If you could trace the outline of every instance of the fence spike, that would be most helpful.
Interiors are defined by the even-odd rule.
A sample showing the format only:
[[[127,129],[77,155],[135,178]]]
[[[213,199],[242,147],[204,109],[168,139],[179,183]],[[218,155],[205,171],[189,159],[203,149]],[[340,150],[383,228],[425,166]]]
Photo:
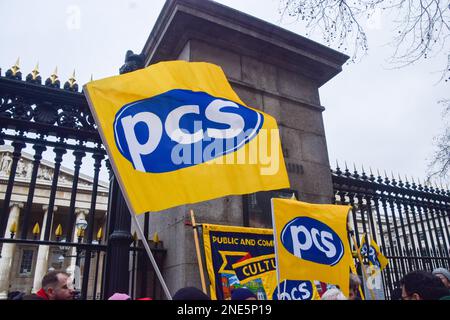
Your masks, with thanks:
[[[20,71],[20,65],[19,67],[20,57],[18,57],[16,62],[11,68],[6,71],[5,75],[6,77],[18,80],[22,80],[22,75]]]
[[[337,175],[341,175],[342,173],[342,172],[339,166],[338,161],[336,158],[336,173]]]
[[[39,74],[39,62],[37,62],[35,68],[33,69],[31,73],[32,75],[32,79],[35,80],[36,80],[36,79]]]
[[[39,223],[36,222],[33,228],[32,233],[32,234],[36,236],[37,235],[40,233],[40,228]]]
[[[75,78],[75,70],[74,68],[73,74],[64,85],[64,89],[71,91],[78,91],[78,84],[75,82],[77,82]]]
[[[102,239],[103,233],[102,227],[100,227],[98,231],[96,236],[98,241],[100,241]]]
[[[19,67],[20,61],[20,57],[18,57],[15,64],[11,67],[12,73],[14,77],[20,69],[20,65]]]
[[[10,227],[10,230],[9,228],[10,233],[15,234],[17,231],[17,223],[15,220]]]
[[[56,237],[60,237],[62,234],[62,228],[61,224],[58,224],[58,225],[55,231],[55,235]]]
[[[56,66],[54,71],[53,72],[50,76],[49,79],[50,79],[52,84],[53,84],[57,81],[55,80],[58,80],[57,70],[57,66]]]

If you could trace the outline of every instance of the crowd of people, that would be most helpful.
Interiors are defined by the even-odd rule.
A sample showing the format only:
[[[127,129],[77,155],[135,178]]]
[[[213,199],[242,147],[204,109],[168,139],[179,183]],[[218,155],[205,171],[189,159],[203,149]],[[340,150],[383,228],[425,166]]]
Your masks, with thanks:
[[[450,271],[444,268],[436,268],[433,272],[419,271],[414,271],[405,275],[391,294],[391,300],[450,300]],[[42,278],[42,288],[35,293],[31,294],[19,293],[9,298],[12,300],[73,300],[78,293],[73,289],[70,275],[63,271],[51,271]],[[361,282],[360,278],[354,274],[350,274],[349,293],[347,298],[338,287],[334,287],[327,290],[321,295],[321,300],[361,300],[360,292]],[[210,297],[201,290],[194,287],[185,287],[177,291],[173,296],[173,300],[210,300]],[[248,288],[243,287],[236,289],[231,292],[231,300],[258,300],[257,296]],[[115,293],[107,300],[133,300],[127,293]],[[153,300],[149,297],[142,297],[135,300]]]

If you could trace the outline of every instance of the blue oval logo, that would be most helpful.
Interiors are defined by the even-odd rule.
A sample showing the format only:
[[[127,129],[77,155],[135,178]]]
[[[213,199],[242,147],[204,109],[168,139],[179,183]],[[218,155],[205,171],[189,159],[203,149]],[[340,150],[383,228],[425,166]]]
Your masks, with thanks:
[[[341,259],[344,253],[344,247],[342,242],[338,235],[327,225],[315,219],[308,217],[297,217],[286,224],[281,233],[281,241],[286,250],[298,258],[312,262],[332,266],[338,263]]]
[[[361,246],[360,251],[360,252],[362,256],[367,255],[370,262],[374,265],[380,268],[381,268],[381,264],[378,259],[377,254],[374,247],[370,246],[369,247],[369,252],[367,252],[367,244],[365,243]]]
[[[275,289],[272,296],[272,300],[311,300],[313,297],[313,285],[311,281],[293,280],[285,280],[278,285]],[[281,291],[278,294],[278,288]]]
[[[218,98],[203,92],[195,92],[188,90],[175,89],[153,97],[125,105],[117,112],[114,123],[114,134],[116,145],[122,155],[131,162],[136,170],[146,172],[159,173],[168,172],[199,164],[233,152],[241,148],[256,136],[263,124],[264,118],[262,114],[249,108],[229,100]]]

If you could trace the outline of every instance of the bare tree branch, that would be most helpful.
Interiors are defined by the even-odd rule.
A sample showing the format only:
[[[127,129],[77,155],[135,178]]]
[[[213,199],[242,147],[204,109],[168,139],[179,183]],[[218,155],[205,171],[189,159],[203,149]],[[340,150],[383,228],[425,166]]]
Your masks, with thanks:
[[[395,13],[397,17],[395,21],[395,30],[390,43],[393,47],[393,52],[389,60],[393,68],[402,68],[410,65],[422,59],[427,59],[443,54],[447,59],[445,67],[441,71],[440,81],[450,82],[450,0],[281,0],[280,5],[282,18],[287,16],[294,17],[299,22],[304,24],[308,32],[314,34],[322,34],[325,44],[346,51],[352,51],[351,61],[355,62],[367,53],[369,48],[367,36],[362,23],[371,18],[376,10],[388,13]],[[435,178],[447,179],[450,171],[450,128],[447,123],[445,132],[434,138],[436,151],[428,167],[428,180]],[[438,103],[445,105],[444,118],[450,113],[450,100],[443,100]]]

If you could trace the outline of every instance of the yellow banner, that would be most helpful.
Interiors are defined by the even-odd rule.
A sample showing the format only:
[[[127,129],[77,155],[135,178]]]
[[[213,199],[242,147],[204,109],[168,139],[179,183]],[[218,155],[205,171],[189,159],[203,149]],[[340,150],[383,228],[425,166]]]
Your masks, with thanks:
[[[232,291],[237,288],[245,286],[256,294],[260,300],[271,300],[276,286],[276,279],[274,257],[274,250],[273,233],[272,229],[253,228],[243,227],[203,224],[202,227],[207,271],[210,281],[210,295],[212,299],[225,300],[230,299]]]
[[[210,294],[213,299],[224,300],[230,299],[231,294],[234,289],[245,286],[255,293],[259,300],[307,300],[318,299],[319,295],[314,282],[306,280],[302,281],[288,280],[282,281],[278,287],[277,285],[275,256],[274,252],[273,229],[266,229],[203,224],[203,238],[207,268],[210,281]]]
[[[280,282],[286,279],[308,280],[312,281],[317,280],[332,284],[338,285],[345,295],[348,296],[349,286],[349,268],[352,262],[351,252],[347,236],[347,215],[351,206],[327,205],[312,204],[288,199],[272,199],[272,209],[275,240],[275,248]]]
[[[158,211],[183,204],[200,202],[228,195],[246,194],[262,190],[272,190],[290,187],[282,153],[277,123],[273,117],[256,109],[246,106],[232,89],[220,67],[207,63],[192,63],[181,61],[162,62],[134,72],[90,82],[84,86],[84,91],[112,165],[130,209],[138,215],[147,211]]]

